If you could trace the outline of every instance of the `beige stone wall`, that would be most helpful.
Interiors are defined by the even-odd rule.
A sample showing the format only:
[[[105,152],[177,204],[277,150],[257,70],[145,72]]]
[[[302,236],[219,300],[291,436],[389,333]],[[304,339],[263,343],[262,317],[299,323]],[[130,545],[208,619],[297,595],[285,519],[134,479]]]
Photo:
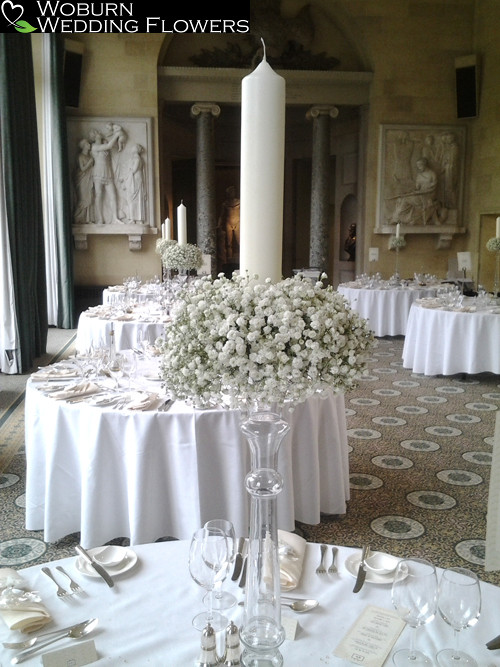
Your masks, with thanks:
[[[337,46],[345,68],[363,68],[374,73],[370,105],[367,111],[366,175],[366,188],[362,208],[365,212],[364,255],[370,247],[379,247],[380,259],[377,266],[365,264],[365,270],[379,270],[388,277],[394,268],[394,255],[387,248],[388,237],[373,233],[376,221],[378,186],[379,132],[381,124],[466,125],[470,151],[467,157],[464,217],[469,233],[454,239],[449,250],[437,250],[437,235],[407,235],[407,247],[401,254],[400,269],[402,274],[411,276],[414,271],[428,271],[445,277],[449,258],[459,251],[471,250],[475,267],[479,258],[479,227],[483,214],[500,213],[500,41],[500,3],[496,0],[327,0],[314,0],[314,12],[323,19],[316,35],[315,50],[334,54]],[[154,118],[155,162],[158,166],[157,133],[157,66],[159,50],[165,47],[163,35],[145,34],[123,35],[85,35],[75,36],[85,44],[82,98],[77,114],[99,116],[148,116]],[[158,258],[154,252],[154,238],[145,238],[142,251],[130,253],[126,237],[90,238],[89,250],[75,252],[75,280],[77,284],[109,284],[121,281],[124,276],[136,272],[145,278],[159,272]],[[480,55],[482,64],[480,110],[478,119],[456,120],[454,58],[472,53]],[[304,4],[304,0],[282,0],[283,12],[291,16]],[[156,168],[155,190],[159,198],[158,172]],[[161,208],[157,200],[157,217]]]

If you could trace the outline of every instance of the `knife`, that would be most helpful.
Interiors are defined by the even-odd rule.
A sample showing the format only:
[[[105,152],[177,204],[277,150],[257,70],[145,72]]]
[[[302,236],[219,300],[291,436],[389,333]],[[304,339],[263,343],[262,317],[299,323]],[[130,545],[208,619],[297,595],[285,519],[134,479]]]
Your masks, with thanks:
[[[231,581],[236,581],[240,574],[242,568],[243,562],[243,551],[245,547],[245,538],[240,537],[238,541],[238,545],[237,552],[235,558],[235,563],[233,573],[231,577]]]
[[[99,576],[106,582],[109,587],[113,587],[115,583],[103,566],[96,562],[84,548],[79,545],[76,545],[75,548],[78,553],[80,553],[87,563],[92,566]]]
[[[356,580],[355,585],[353,589],[353,593],[356,593],[360,591],[365,581],[366,576],[365,561],[367,554],[369,550],[369,546],[365,545],[362,550],[361,558],[359,566]]]

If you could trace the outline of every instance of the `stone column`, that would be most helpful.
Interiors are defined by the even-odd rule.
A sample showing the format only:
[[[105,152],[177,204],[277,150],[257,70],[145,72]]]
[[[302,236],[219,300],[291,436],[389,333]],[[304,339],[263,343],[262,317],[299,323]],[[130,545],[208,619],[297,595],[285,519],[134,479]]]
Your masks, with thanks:
[[[211,256],[211,274],[215,277],[217,268],[216,241],[216,213],[215,190],[215,150],[214,119],[220,115],[220,107],[213,103],[195,103],[191,108],[191,115],[197,119],[197,156],[196,160],[197,182],[197,244],[203,253]]]
[[[338,109],[333,106],[313,106],[308,110],[306,117],[313,120],[312,167],[311,200],[309,266],[328,272],[329,230],[329,187],[330,137],[330,118],[338,117]]]

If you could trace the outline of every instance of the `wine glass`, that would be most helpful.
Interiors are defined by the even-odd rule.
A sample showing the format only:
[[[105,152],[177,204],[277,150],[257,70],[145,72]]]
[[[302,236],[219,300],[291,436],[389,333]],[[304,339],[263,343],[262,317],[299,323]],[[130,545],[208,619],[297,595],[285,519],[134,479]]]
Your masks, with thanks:
[[[229,620],[218,612],[213,610],[212,601],[214,588],[217,582],[224,579],[227,573],[228,559],[228,546],[226,537],[220,529],[203,527],[194,532],[191,541],[189,555],[189,572],[194,581],[208,591],[208,611],[197,614],[193,619],[193,626],[199,630],[203,630],[209,623],[216,632],[227,626]]]
[[[420,667],[426,665],[433,665],[432,660],[422,652],[416,649],[416,635],[418,627],[429,622],[434,618],[437,608],[437,578],[435,566],[427,560],[414,557],[399,561],[392,586],[392,602],[397,612],[412,629],[411,636],[410,648],[397,650],[393,655],[393,663],[399,667],[406,666]]]
[[[228,552],[227,575],[231,565],[234,561],[236,557],[236,539],[234,527],[231,521],[224,519],[214,519],[206,522],[204,528],[215,528],[222,531],[226,538],[228,546]],[[212,603],[212,608],[219,610],[229,609],[236,604],[236,597],[227,591],[222,591],[222,585],[223,581],[221,578],[216,584],[214,588],[214,593]],[[208,603],[209,592],[204,598],[204,602]]]
[[[441,617],[454,629],[455,647],[442,650],[437,655],[437,662],[440,667],[460,666],[477,667],[478,663],[470,656],[459,649],[459,633],[463,629],[476,624],[481,610],[481,594],[479,580],[476,574],[465,568],[456,567],[444,570],[440,581],[438,595],[438,609]]]
[[[117,355],[119,367],[121,371],[123,377],[127,378],[128,384],[128,390],[131,391],[131,381],[136,372],[137,366],[137,361],[135,355],[132,350],[124,350],[118,355]]]

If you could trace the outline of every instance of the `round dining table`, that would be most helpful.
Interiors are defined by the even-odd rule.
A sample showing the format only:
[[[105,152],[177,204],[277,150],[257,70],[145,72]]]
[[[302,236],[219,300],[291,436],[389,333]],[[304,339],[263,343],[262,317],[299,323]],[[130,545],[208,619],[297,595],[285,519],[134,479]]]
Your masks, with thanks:
[[[74,648],[85,641],[93,642],[97,658],[93,665],[140,667],[185,667],[196,665],[201,653],[201,633],[192,626],[192,618],[205,608],[202,599],[205,592],[191,578],[188,571],[189,540],[139,545],[129,551],[134,565],[113,577],[115,584],[111,589],[98,577],[85,574],[77,566],[77,556],[18,570],[28,587],[38,592],[54,621],[43,630],[57,629],[91,618],[98,618],[98,624],[93,633],[78,642],[66,639],[39,651],[25,662],[27,667],[41,664],[41,655],[54,651]],[[288,634],[279,649],[285,665],[291,667],[312,666],[346,667],[353,665],[392,665],[392,652],[410,645],[410,626],[392,633],[393,639],[378,658],[373,657],[374,651],[384,645],[384,636],[391,635],[391,623],[399,623],[391,601],[391,576],[373,582],[369,574],[361,592],[354,594],[353,563],[359,562],[360,548],[338,547],[337,563],[338,573],[331,575],[318,575],[315,571],[320,559],[320,544],[307,543],[298,587],[285,595],[318,600],[319,605],[309,613],[297,614],[286,607],[282,608],[281,621]],[[500,667],[500,650],[489,650],[485,645],[499,635],[498,612],[500,605],[500,588],[481,581],[482,607],[478,622],[461,633],[462,646],[473,656],[481,667]],[[434,661],[437,651],[454,645],[452,628],[439,615],[418,630],[416,645]],[[47,565],[64,587],[68,581],[54,568],[61,565],[85,592],[65,600],[56,597],[54,584],[40,569]],[[26,635],[11,630],[0,619],[0,642],[26,640]],[[244,622],[244,608],[238,604],[223,613],[240,629]],[[223,583],[223,589],[233,594],[239,602],[244,600],[244,590],[228,577]],[[0,646],[0,663],[6,667],[17,651]],[[225,630],[217,633],[217,653],[223,654]],[[438,578],[443,573],[438,567]],[[66,662],[58,664],[82,664]]]
[[[141,339],[153,345],[156,339],[163,336],[165,331],[165,324],[169,319],[168,314],[154,301],[150,300],[129,305],[119,302],[113,304],[94,306],[81,313],[78,320],[75,347],[81,353],[94,349],[110,346],[110,334],[113,329],[116,350],[123,350],[141,347]]]
[[[243,483],[250,467],[249,447],[240,430],[242,416],[240,410],[221,407],[198,409],[182,401],[166,404],[161,383],[152,378],[141,387],[159,400],[140,402],[126,386],[118,391],[130,396],[125,402],[107,400],[110,389],[101,386],[102,381],[85,378],[84,383],[96,386],[95,392],[81,395],[71,390],[71,379],[62,394],[58,386],[62,378],[56,374],[47,382],[48,368],[31,377],[26,386],[25,426],[26,460],[26,526],[28,530],[43,530],[46,542],[53,542],[78,531],[84,547],[94,547],[118,537],[129,537],[132,544],[148,543],[164,536],[188,538],[196,528],[214,516],[223,516],[231,520],[240,535],[248,534],[250,498]],[[293,531],[296,520],[309,524],[319,524],[322,513],[343,515],[350,495],[347,433],[344,395],[330,393],[325,396],[315,396],[283,413],[292,427],[280,446],[278,468],[284,479],[284,487],[277,500],[279,528]]]
[[[411,369],[415,372],[430,376],[437,375],[452,375],[460,373],[474,374],[488,372],[500,375],[500,306],[477,307],[475,297],[465,298],[459,307],[440,306],[433,298],[413,304],[410,312],[403,350],[403,367]]]
[[[385,285],[361,286],[355,283],[343,283],[338,286],[337,291],[345,297],[352,309],[368,321],[369,325],[377,337],[406,335],[407,321],[411,306],[414,301],[425,296],[434,296],[437,291],[437,286],[402,285],[394,286]]]

